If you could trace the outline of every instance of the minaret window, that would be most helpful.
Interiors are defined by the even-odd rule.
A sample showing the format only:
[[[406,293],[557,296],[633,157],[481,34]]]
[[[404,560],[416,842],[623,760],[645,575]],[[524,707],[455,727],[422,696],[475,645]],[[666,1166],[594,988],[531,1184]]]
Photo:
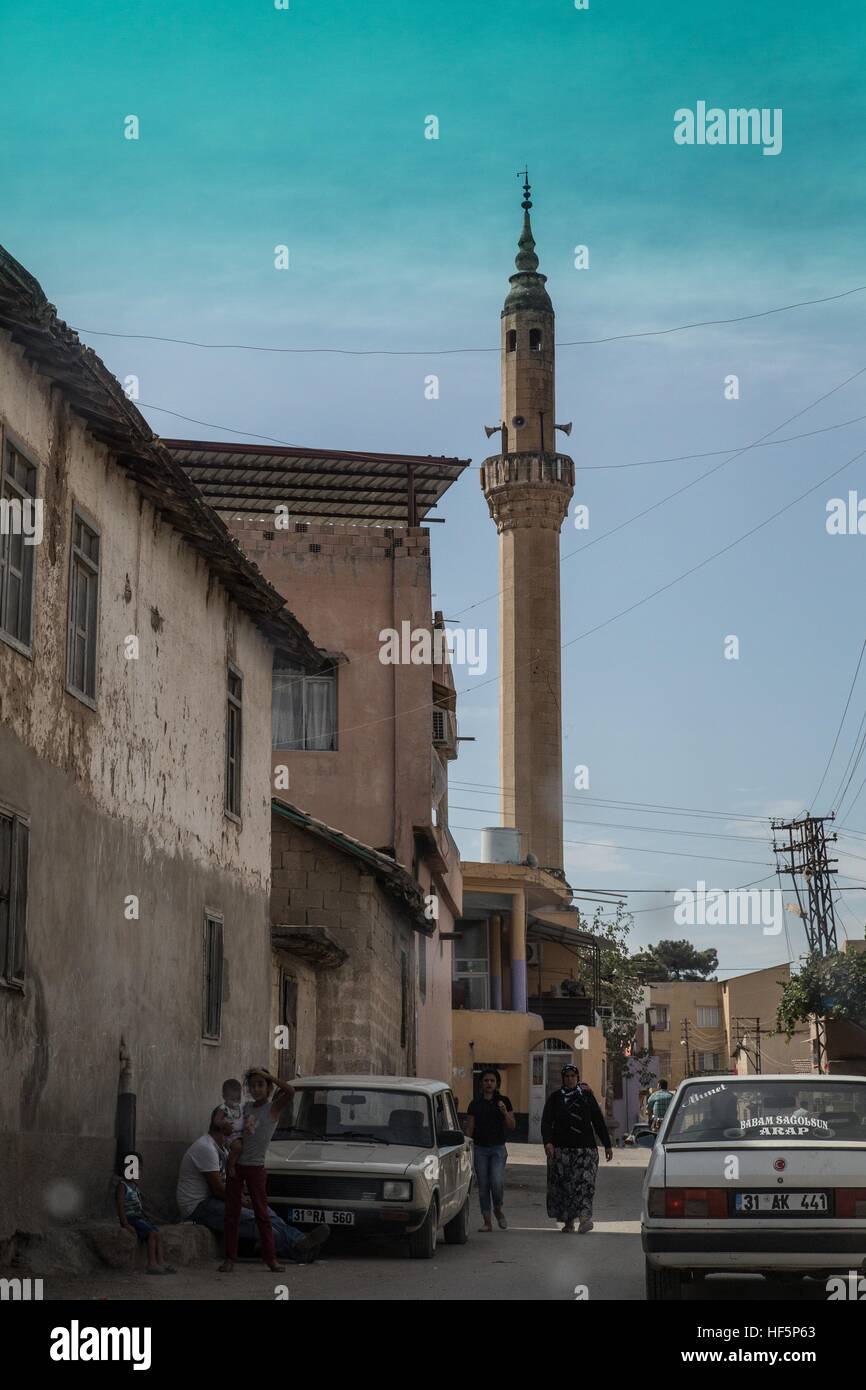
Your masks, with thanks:
[[[529,345],[531,350],[536,351],[541,351],[542,345],[542,333],[540,329],[534,328],[529,330]]]
[[[514,352],[516,349],[517,334],[516,329],[508,329],[506,335],[506,352]]]

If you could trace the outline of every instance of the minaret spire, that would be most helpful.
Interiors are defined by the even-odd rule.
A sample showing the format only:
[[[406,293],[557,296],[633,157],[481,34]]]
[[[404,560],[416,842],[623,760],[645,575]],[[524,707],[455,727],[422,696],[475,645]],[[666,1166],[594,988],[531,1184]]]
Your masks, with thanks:
[[[521,205],[524,211],[523,229],[518,244],[518,252],[515,262],[516,269],[521,272],[533,272],[537,271],[539,263],[538,257],[535,251],[535,243],[532,233],[530,217],[530,209],[532,208],[531,189],[528,178],[528,168],[518,172],[517,177],[524,177],[523,193],[524,197]]]
[[[559,536],[574,487],[573,460],[557,451],[555,405],[555,318],[544,275],[540,274],[530,220],[532,204],[528,170],[517,175],[523,179],[523,227],[509,290],[501,316],[501,453],[484,460],[480,479],[500,540],[500,667],[501,823],[521,830],[523,852],[534,854],[542,867],[563,875],[563,849]],[[513,998],[525,998],[525,961],[520,950],[512,953],[519,979],[513,980]]]

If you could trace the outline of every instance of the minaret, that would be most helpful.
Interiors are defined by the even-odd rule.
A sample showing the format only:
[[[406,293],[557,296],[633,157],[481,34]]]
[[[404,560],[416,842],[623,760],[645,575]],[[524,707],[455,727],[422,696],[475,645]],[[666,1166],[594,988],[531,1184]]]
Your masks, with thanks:
[[[501,453],[486,459],[481,469],[481,483],[500,538],[500,763],[502,824],[522,831],[522,854],[534,853],[542,867],[563,871],[559,533],[573,492],[574,466],[570,458],[556,452],[555,433],[555,416],[554,312],[536,254],[530,219],[530,186],[525,172],[522,234],[501,318]]]

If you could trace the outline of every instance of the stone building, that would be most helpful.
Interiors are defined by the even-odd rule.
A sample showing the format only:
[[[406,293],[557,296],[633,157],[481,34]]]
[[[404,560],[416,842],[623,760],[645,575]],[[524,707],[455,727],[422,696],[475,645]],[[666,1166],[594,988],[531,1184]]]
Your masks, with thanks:
[[[203,1129],[225,1079],[269,1046],[270,954],[271,682],[275,651],[309,673],[322,663],[304,629],[249,561],[94,353],[59,319],[34,279],[4,251],[0,251],[0,497],[40,505],[42,540],[30,546],[7,506],[0,543],[0,1086],[0,1241],[70,1218],[105,1215],[119,1117],[144,1156],[147,1189],[158,1200],[172,1194],[180,1153]]]
[[[413,1075],[417,1070],[418,959],[435,936],[436,924],[426,914],[426,901],[415,879],[390,857],[284,803],[275,800],[273,826],[274,869],[271,902],[272,938],[274,950],[274,1017],[287,1033],[275,1039],[274,1064],[284,1075],[338,1073]]]
[[[422,524],[467,464],[457,459],[170,439],[166,445],[226,521],[244,551],[292,607],[329,656],[330,667],[307,679],[293,662],[278,660],[274,675],[273,762],[274,796],[387,860],[410,877],[432,913],[432,932],[416,931],[405,946],[411,977],[413,1040],[410,1048],[393,1051],[419,1075],[449,1080],[452,1066],[451,1017],[452,932],[463,902],[459,850],[448,828],[448,765],[457,753],[455,684],[441,616],[431,613],[430,526]],[[274,955],[281,1000],[297,1014],[298,1036],[316,993],[317,1049],[324,1056],[329,1028],[337,1049],[345,1020],[337,987],[342,977],[370,978],[366,918],[357,918],[356,949],[344,966],[309,974],[309,962],[283,943]],[[302,907],[328,912],[298,898],[284,905],[293,915],[273,917],[274,931],[305,924]],[[274,885],[285,871],[276,844],[274,850]],[[321,886],[313,882],[299,892],[321,893]],[[358,995],[358,1011],[374,1004]],[[367,1027],[358,1012],[356,1027]]]

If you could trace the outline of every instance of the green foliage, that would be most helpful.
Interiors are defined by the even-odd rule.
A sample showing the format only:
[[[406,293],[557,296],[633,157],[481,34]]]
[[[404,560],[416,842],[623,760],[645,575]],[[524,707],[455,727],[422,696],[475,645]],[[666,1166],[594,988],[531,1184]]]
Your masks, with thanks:
[[[814,1016],[848,1020],[866,1027],[866,953],[845,953],[837,952],[825,957],[809,956],[799,973],[783,984],[781,1001],[777,1011],[777,1026],[789,1039],[799,1024]]]
[[[637,953],[633,958],[633,965],[646,983],[706,979],[718,969],[718,956],[715,947],[699,951],[687,940],[662,940],[655,946],[651,945],[643,952]]]
[[[613,918],[605,918],[601,907],[597,907],[590,929],[600,942],[600,996],[595,1004],[602,1014],[603,1027],[612,1073],[622,1073],[633,1060],[625,1055],[625,1049],[633,1045],[637,1026],[636,1010],[641,997],[642,983],[634,968],[627,944],[634,918],[619,905]],[[588,992],[593,992],[589,963],[583,960],[576,973]]]

